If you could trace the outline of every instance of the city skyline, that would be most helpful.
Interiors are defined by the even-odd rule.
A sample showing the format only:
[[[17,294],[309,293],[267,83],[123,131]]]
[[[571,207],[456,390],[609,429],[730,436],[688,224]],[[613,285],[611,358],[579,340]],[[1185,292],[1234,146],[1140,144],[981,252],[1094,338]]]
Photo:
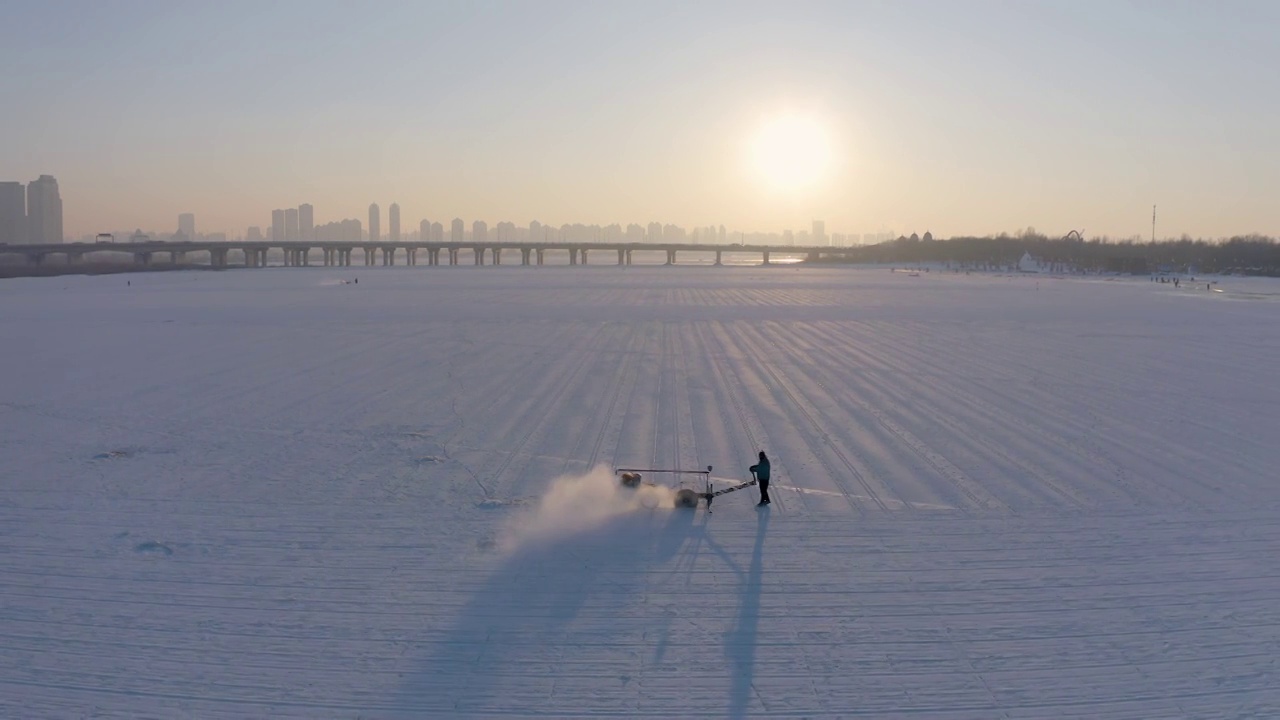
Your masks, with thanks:
[[[1280,182],[1280,146],[1269,123],[1280,101],[1265,89],[1280,52],[1269,36],[1280,19],[1275,3],[1157,4],[1048,0],[1033,3],[810,3],[788,8],[697,4],[377,6],[377,13],[335,2],[221,3],[174,2],[158,13],[145,4],[38,3],[15,6],[0,33],[0,59],[44,69],[0,78],[11,111],[0,163],[11,179],[51,173],[62,183],[66,236],[79,237],[115,227],[169,227],[177,213],[194,212],[211,231],[239,234],[263,221],[287,188],[325,210],[323,221],[362,217],[360,197],[394,198],[431,216],[540,218],[592,223],[663,221],[686,227],[716,225],[779,233],[824,218],[831,232],[931,230],[939,237],[998,234],[1033,226],[1055,236],[1076,228],[1115,238],[1149,235],[1150,205],[1160,204],[1160,237],[1280,233],[1271,195]],[[309,22],[309,43],[283,48],[275,40],[291,32],[300,16]],[[476,36],[486,36],[501,53],[461,53]]]

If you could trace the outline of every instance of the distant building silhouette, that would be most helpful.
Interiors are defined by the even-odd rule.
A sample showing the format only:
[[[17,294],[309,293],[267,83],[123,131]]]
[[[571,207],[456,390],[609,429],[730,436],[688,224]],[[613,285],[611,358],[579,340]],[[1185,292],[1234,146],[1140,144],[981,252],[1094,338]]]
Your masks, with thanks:
[[[542,224],[536,220],[530,222],[528,230],[528,240],[531,242],[541,242],[546,240]]]
[[[650,222],[647,227],[646,238],[649,243],[661,243],[663,238],[663,228],[661,224],[657,222]]]
[[[302,204],[298,207],[299,227],[300,240],[308,241],[315,241],[313,205],[309,204]]]
[[[16,245],[28,242],[26,211],[26,188],[20,181],[0,182],[0,244]]]
[[[260,242],[264,240],[260,226],[252,226],[248,228],[245,239],[250,242]]]
[[[278,242],[285,240],[286,236],[285,229],[285,211],[282,209],[272,210],[272,220],[271,241]]]
[[[430,242],[431,238],[431,222],[426,219],[420,220],[419,233],[419,241],[426,242]]]
[[[473,222],[472,233],[472,241],[479,243],[488,241],[487,224],[481,220],[477,220]]]
[[[451,229],[450,242],[464,242],[465,225],[463,220],[459,218],[455,218],[451,224]]]
[[[63,242],[63,208],[56,179],[49,175],[42,175],[27,185],[27,230],[29,242],[33,244],[55,244]]]
[[[399,242],[401,239],[400,226],[400,208],[398,203],[393,202],[389,208],[389,234],[388,239],[392,242]]]
[[[827,244],[828,240],[825,231],[825,222],[820,220],[812,220],[811,242],[815,245],[822,245]]]
[[[183,213],[178,215],[178,232],[188,240],[196,240],[195,223],[195,217],[193,213]]]
[[[443,225],[439,222],[435,222],[431,224],[430,242],[443,242]]]
[[[368,236],[369,241],[376,242],[380,240],[380,211],[379,207],[375,202],[369,205]]]
[[[297,208],[287,208],[285,211],[285,239],[290,242],[299,240],[299,214]]]

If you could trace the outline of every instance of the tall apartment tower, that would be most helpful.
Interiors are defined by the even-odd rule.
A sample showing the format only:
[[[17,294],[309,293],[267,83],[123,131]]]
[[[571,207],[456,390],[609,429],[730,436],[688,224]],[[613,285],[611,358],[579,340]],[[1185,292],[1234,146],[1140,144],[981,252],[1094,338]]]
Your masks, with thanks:
[[[304,203],[298,207],[299,227],[300,239],[306,241],[315,241],[315,233],[313,205]]]
[[[398,203],[393,202],[389,208],[389,240],[393,242],[399,242],[401,239],[400,226],[400,208]]]
[[[819,246],[827,244],[828,239],[825,232],[825,221],[817,220],[812,221],[811,242],[815,245]]]
[[[0,182],[0,244],[16,245],[25,244],[28,240],[26,228],[26,187],[20,182]]]
[[[178,231],[184,236],[186,240],[192,241],[196,240],[195,233],[195,217],[193,213],[183,213],[178,215]]]
[[[272,210],[272,218],[271,241],[278,242],[285,240],[286,236],[285,213],[283,209]]]
[[[455,218],[452,222],[451,227],[451,242],[464,242],[465,225],[463,220],[459,218]]]
[[[380,240],[380,210],[378,204],[374,203],[369,206],[369,215],[368,238],[370,242],[376,242]]]
[[[49,175],[42,175],[27,185],[27,229],[29,242],[33,244],[55,244],[63,242],[63,209],[56,179]]]
[[[427,242],[431,241],[431,222],[426,219],[420,220],[419,233],[419,240],[422,242]]]
[[[287,208],[285,211],[285,239],[288,241],[295,241],[299,240],[299,214],[297,208]]]
[[[479,243],[488,242],[487,224],[485,221],[479,220],[473,221],[472,234],[472,241]]]

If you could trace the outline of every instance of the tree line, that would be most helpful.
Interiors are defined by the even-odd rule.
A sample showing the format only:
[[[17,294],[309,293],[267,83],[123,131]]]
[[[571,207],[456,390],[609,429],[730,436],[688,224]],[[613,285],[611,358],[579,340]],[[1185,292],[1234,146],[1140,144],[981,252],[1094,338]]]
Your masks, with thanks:
[[[1274,238],[1257,235],[1240,236],[1214,241],[1184,237],[1180,239],[1144,242],[1135,240],[1114,241],[1107,238],[1085,240],[1075,232],[1056,240],[1031,231],[1014,236],[960,237],[942,240],[914,235],[875,245],[851,249],[846,256],[832,261],[859,263],[945,263],[961,269],[1014,270],[1025,252],[1056,272],[1114,272],[1140,274],[1160,272],[1193,272],[1280,276],[1280,244]]]

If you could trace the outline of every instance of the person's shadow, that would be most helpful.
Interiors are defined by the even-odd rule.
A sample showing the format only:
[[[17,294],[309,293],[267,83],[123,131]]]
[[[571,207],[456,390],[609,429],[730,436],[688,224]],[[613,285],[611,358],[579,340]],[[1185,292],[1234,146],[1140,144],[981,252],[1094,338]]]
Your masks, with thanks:
[[[594,529],[517,548],[495,568],[484,583],[472,592],[455,623],[442,637],[424,640],[430,652],[419,671],[404,679],[396,706],[417,709],[413,716],[486,717],[511,711],[503,706],[504,682],[535,682],[536,675],[553,676],[569,635],[581,632],[588,641],[608,637],[610,613],[600,608],[623,607],[634,600],[646,577],[645,566],[667,563],[693,531],[690,512],[676,511],[636,511],[613,519]],[[590,612],[578,617],[589,602]]]
[[[726,637],[725,650],[732,674],[728,717],[739,718],[746,715],[754,689],[753,685],[756,659],[758,624],[760,617],[760,597],[763,579],[763,550],[770,517],[768,506],[758,509],[757,533],[750,566],[745,574],[737,572],[742,583],[741,599],[733,628]]]

